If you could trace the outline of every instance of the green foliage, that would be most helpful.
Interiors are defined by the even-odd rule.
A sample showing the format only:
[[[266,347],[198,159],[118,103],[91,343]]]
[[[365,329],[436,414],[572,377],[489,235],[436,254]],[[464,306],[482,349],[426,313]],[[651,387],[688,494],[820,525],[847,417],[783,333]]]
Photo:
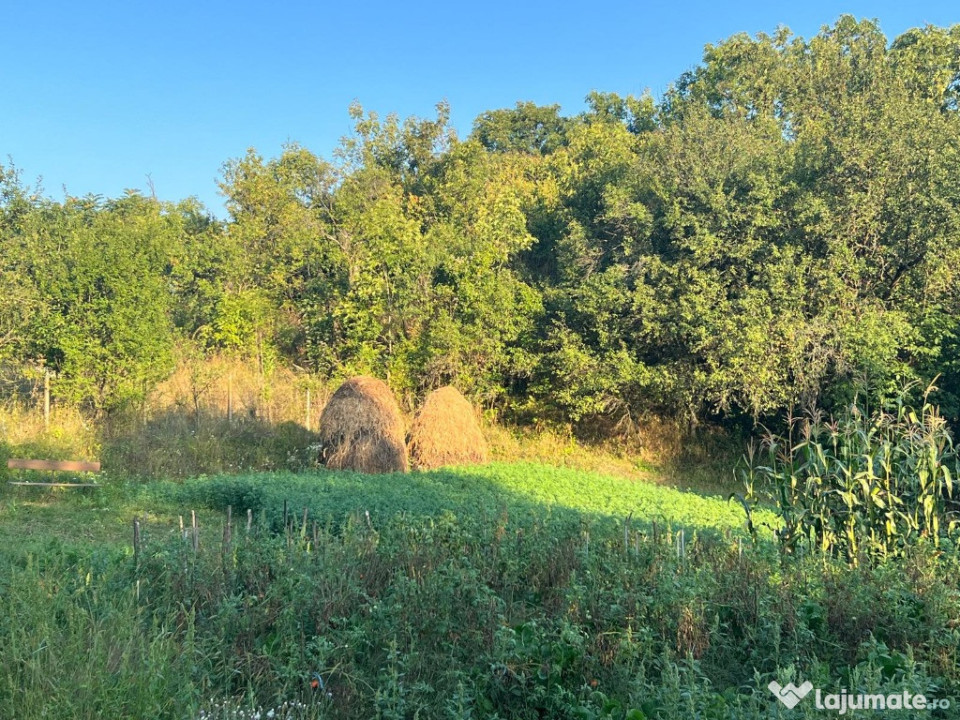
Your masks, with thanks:
[[[706,50],[702,65],[682,78],[651,117],[652,127],[626,142],[633,129],[618,98],[596,97],[586,121],[593,135],[572,126],[557,171],[562,194],[537,223],[546,230],[537,240],[556,260],[542,281],[546,303],[539,393],[546,405],[574,390],[577,403],[557,405],[566,414],[609,412],[632,414],[664,410],[696,419],[722,414],[773,415],[795,404],[829,396],[841,405],[855,377],[864,375],[884,394],[906,380],[948,372],[943,386],[952,392],[955,374],[948,368],[951,319],[956,316],[957,180],[958,115],[944,95],[956,82],[955,58],[949,53],[956,32],[932,28],[907,34],[890,49],[876,25],[846,17],[808,41],[781,30],[774,36],[736,36]]]
[[[133,502],[168,513],[197,509],[198,535],[144,516],[138,555],[129,553],[129,520],[123,522],[123,545],[100,541],[94,553],[54,540],[2,546],[0,565],[0,714],[29,720],[45,717],[215,717],[260,706],[296,708],[294,718],[402,717],[605,718],[610,720],[777,717],[780,706],[765,686],[773,679],[874,692],[924,692],[929,697],[954,697],[958,685],[955,618],[960,609],[957,556],[917,545],[900,558],[851,569],[845,563],[813,556],[786,563],[766,542],[753,546],[706,527],[708,512],[692,519],[681,549],[676,531],[568,510],[544,507],[538,500],[574,491],[574,479],[532,466],[512,466],[488,473],[516,495],[498,507],[481,508],[470,493],[470,484],[486,499],[481,478],[445,473],[416,474],[375,485],[352,511],[347,499],[377,477],[339,475],[247,477],[243,484],[211,477],[188,484],[117,487],[111,504]],[[67,495],[76,522],[106,512]],[[649,500],[682,507],[685,497],[650,485]],[[193,503],[233,504],[230,533],[224,515]],[[2,504],[0,527],[25,520]],[[385,495],[393,507],[372,505],[369,517],[359,508]],[[809,702],[789,716],[817,717]],[[289,498],[291,507],[284,526],[280,498]],[[304,521],[299,501],[313,501]],[[249,530],[243,509],[256,509]],[[413,496],[427,496],[418,513]],[[611,481],[626,493],[630,483]]]
[[[539,106],[532,102],[517,102],[515,109],[503,109],[485,112],[475,120],[472,137],[489,150],[495,152],[514,152],[530,154],[549,154],[564,144],[564,136],[569,120],[560,116],[560,105]]]
[[[147,389],[170,370],[172,334],[165,277],[177,234],[177,216],[158,203],[134,194],[102,205],[96,198],[70,199],[63,205],[48,203],[31,213],[10,240],[17,274],[32,288],[39,300],[26,325],[20,345],[21,357],[38,359],[57,372],[53,392],[69,401],[92,406],[96,411],[113,410],[143,397]]]
[[[960,465],[950,432],[935,406],[927,400],[928,391],[919,411],[908,404],[907,390],[888,406],[870,413],[855,403],[834,420],[814,411],[785,437],[770,434],[764,441],[765,453],[751,459],[744,473],[749,498],[768,491],[775,498],[782,525],[776,532],[782,548],[791,553],[804,549],[839,555],[854,564],[864,557],[882,557],[903,552],[905,548],[924,539],[938,547],[944,537],[952,537],[959,518],[954,486]]]
[[[492,411],[520,420],[547,421],[599,434],[634,428],[649,414],[686,422],[764,420],[775,424],[789,408],[817,401],[835,410],[851,400],[858,379],[866,378],[876,404],[905,382],[941,379],[940,405],[951,423],[958,420],[957,319],[960,315],[960,70],[957,28],[916,28],[889,42],[876,23],[845,16],[808,39],[782,29],[753,37],[740,33],[707,48],[698,66],[681,76],[661,100],[593,91],[576,117],[529,102],[480,114],[464,141],[450,127],[450,107],[441,102],[432,118],[379,116],[353,104],[354,133],[327,160],[294,143],[269,159],[252,150],[224,164],[221,186],[230,218],[218,223],[192,200],[172,206],[136,195],[110,201],[91,198],[52,202],[22,185],[16,168],[0,168],[0,360],[26,367],[41,358],[58,370],[55,394],[103,412],[136,403],[169,368],[170,347],[185,336],[203,348],[311,370],[331,380],[362,372],[386,378],[407,407],[425,390],[454,382]]]
[[[376,476],[321,470],[305,474],[280,473],[198,478],[169,489],[184,502],[224,510],[228,505],[257,512],[265,511],[270,522],[280,525],[285,500],[293,512],[307,509],[313,517],[338,517],[367,512],[377,521],[402,513],[420,519],[468,509],[468,516],[483,523],[496,517],[503,509],[523,517],[549,517],[558,524],[579,524],[582,515],[595,517],[598,522],[619,523],[629,515],[637,523],[649,527],[656,523],[663,532],[671,528],[705,528],[738,533],[743,530],[743,513],[722,500],[640,482],[629,482],[616,477],[527,463],[493,465],[411,473],[401,478],[392,475]],[[774,515],[761,511],[756,514],[759,522],[773,523]]]

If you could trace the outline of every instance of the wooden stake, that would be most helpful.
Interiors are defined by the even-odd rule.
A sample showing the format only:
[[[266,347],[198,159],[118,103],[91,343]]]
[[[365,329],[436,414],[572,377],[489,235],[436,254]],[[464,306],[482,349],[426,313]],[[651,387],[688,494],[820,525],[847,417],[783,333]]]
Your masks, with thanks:
[[[193,549],[196,554],[198,552],[199,544],[198,525],[195,511],[191,509],[191,519],[192,537]]]
[[[232,424],[233,420],[233,403],[232,380],[232,374],[229,374],[227,380],[227,409],[228,423]]]
[[[45,371],[44,382],[44,416],[45,430],[49,432],[50,424],[50,371],[48,367]]]
[[[308,386],[306,389],[306,402],[305,425],[307,432],[311,431],[311,391]]]
[[[133,522],[133,544],[135,564],[139,566],[141,531],[139,518],[134,517]]]
[[[630,522],[633,513],[632,512],[625,518],[624,525],[623,535],[624,541],[624,555],[628,555],[629,543],[629,532]]]

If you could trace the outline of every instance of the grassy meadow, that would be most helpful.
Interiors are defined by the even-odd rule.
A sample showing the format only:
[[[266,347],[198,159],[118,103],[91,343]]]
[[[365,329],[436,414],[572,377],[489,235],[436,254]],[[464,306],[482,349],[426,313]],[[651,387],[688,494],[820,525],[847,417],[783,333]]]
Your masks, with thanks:
[[[912,687],[930,697],[948,697],[956,689],[960,569],[954,554],[917,545],[905,563],[850,569],[824,557],[783,558],[772,541],[773,513],[757,511],[758,538],[750,538],[740,504],[628,476],[520,461],[399,475],[370,476],[321,470],[200,476],[181,481],[104,479],[102,488],[65,490],[4,486],[0,491],[0,716],[14,718],[173,718],[277,716],[295,718],[721,718],[816,717],[813,705],[788,711],[765,689],[768,682],[808,679],[826,688],[842,681],[881,693]],[[140,522],[140,542],[134,551],[132,519]]]

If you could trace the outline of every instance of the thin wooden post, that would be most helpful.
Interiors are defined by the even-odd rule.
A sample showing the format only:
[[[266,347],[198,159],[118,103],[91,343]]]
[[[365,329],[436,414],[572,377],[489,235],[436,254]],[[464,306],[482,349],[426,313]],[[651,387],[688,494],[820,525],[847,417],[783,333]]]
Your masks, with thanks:
[[[253,516],[252,509],[247,509],[247,518],[246,531],[248,535],[252,528]]]
[[[133,545],[135,564],[139,568],[140,553],[141,533],[140,521],[138,517],[134,517],[133,522]]]
[[[629,545],[629,537],[630,521],[632,517],[632,510],[631,513],[626,516],[624,523],[623,537],[624,547],[624,553],[625,557],[628,553]]]
[[[199,544],[198,525],[195,510],[191,510],[191,520],[192,538],[193,550],[195,554],[197,553],[199,548]]]
[[[232,374],[228,374],[227,383],[227,409],[228,423],[233,424],[233,402],[232,379]]]
[[[229,547],[231,541],[232,531],[232,506],[228,504],[227,511],[227,515],[226,524],[224,530],[224,546]]]
[[[45,430],[49,432],[50,426],[50,370],[45,368],[44,385],[44,418]]]

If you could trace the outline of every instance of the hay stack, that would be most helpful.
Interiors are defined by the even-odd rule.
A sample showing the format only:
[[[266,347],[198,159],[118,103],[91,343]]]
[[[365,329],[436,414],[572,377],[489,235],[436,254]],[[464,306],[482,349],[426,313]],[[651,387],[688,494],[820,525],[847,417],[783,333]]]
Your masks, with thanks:
[[[447,465],[466,464],[482,464],[488,461],[488,449],[472,406],[457,389],[447,386],[434,391],[428,395],[414,421],[410,432],[409,449],[412,462],[417,468],[428,469]]]
[[[393,395],[386,383],[374,378],[359,376],[345,381],[333,395],[323,411],[320,421],[320,438],[323,448],[321,458],[328,468],[371,473],[406,472],[408,468],[404,421]]]

